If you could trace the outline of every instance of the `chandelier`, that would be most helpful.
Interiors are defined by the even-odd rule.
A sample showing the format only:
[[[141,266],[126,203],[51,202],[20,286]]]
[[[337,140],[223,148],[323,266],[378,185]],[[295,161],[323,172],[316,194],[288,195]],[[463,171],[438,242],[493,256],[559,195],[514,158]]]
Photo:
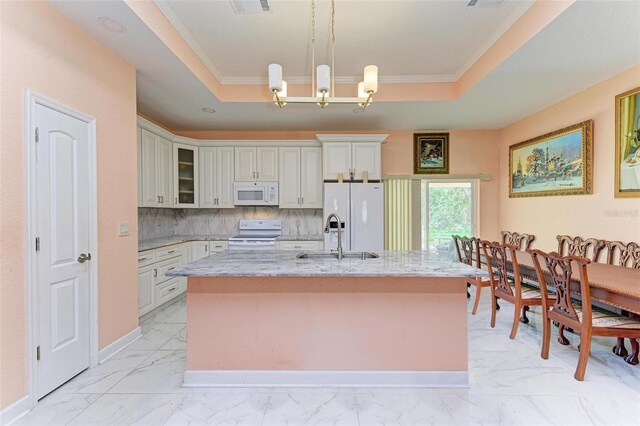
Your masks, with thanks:
[[[358,93],[356,97],[333,97],[335,91],[335,0],[331,0],[330,18],[331,22],[331,67],[325,64],[315,66],[315,0],[312,0],[311,5],[312,24],[311,55],[311,97],[288,97],[287,92],[287,82],[283,80],[282,65],[273,63],[268,66],[269,84],[269,90],[274,94],[273,102],[281,108],[288,103],[310,103],[319,105],[322,109],[330,103],[341,104],[356,104],[366,109],[373,101],[372,95],[377,92],[378,80],[378,69],[376,65],[369,65],[364,68],[364,80],[358,84]]]

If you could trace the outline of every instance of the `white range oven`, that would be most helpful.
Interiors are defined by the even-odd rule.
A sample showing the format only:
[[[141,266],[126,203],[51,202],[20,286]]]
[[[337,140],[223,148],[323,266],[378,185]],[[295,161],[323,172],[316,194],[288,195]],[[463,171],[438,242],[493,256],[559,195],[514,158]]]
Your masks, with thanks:
[[[241,220],[239,226],[239,235],[229,238],[228,246],[229,250],[275,250],[276,246],[276,238],[281,235],[281,220]]]
[[[234,205],[249,205],[253,206],[278,205],[278,182],[234,182]]]

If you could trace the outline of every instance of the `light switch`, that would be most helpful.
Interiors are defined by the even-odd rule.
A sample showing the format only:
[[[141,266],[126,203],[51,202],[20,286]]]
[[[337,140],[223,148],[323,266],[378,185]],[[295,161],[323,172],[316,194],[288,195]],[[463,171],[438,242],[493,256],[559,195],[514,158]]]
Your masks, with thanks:
[[[120,237],[129,236],[129,222],[119,222],[118,225],[118,236]]]

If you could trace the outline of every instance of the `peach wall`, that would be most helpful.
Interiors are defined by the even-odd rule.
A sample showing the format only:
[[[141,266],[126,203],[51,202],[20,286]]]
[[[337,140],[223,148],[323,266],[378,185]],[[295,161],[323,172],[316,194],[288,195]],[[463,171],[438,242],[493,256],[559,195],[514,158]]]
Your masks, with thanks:
[[[480,188],[480,234],[489,238],[500,233],[497,220],[498,214],[498,176],[500,171],[498,160],[498,131],[452,130],[450,134],[450,174],[474,174],[485,173],[491,175],[491,181],[481,181]],[[277,140],[296,139],[300,140],[315,139],[316,134],[383,133],[389,134],[389,138],[382,146],[382,173],[386,175],[405,175],[413,173],[413,134],[423,132],[434,132],[438,130],[392,131],[365,131],[355,132],[333,131],[199,131],[176,131],[175,134],[196,139],[245,140]]]
[[[188,281],[187,310],[188,317],[187,370],[357,370],[442,371],[468,371],[467,304],[465,278],[354,277],[190,277]],[[431,326],[446,315],[447,321]]]
[[[616,95],[640,85],[640,66],[636,66],[610,79],[600,83],[529,117],[500,130],[500,226],[505,229],[536,234],[534,245],[545,250],[556,249],[556,234],[575,235],[625,241],[640,241],[640,199],[614,199],[615,104],[614,99]],[[593,195],[516,198],[508,198],[508,146],[588,119],[594,119],[593,146]]]
[[[101,348],[138,327],[137,302],[137,273],[136,118],[135,69],[63,16],[45,1],[24,1],[20,2],[0,2],[1,20],[0,34],[2,55],[1,74],[0,213],[1,217],[0,240],[0,410],[26,395],[24,270],[25,182],[23,127],[24,90],[29,89],[97,119],[98,190],[99,312],[99,344]],[[116,233],[118,221],[129,221],[131,236],[118,239]]]

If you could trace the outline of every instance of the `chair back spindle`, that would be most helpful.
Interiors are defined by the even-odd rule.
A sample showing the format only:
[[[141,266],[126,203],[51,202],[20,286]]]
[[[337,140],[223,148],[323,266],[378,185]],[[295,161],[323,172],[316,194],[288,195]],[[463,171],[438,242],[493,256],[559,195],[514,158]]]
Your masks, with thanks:
[[[550,317],[561,317],[579,323],[590,324],[591,314],[591,302],[587,271],[587,265],[592,262],[587,258],[575,256],[562,256],[556,252],[546,253],[540,250],[532,250],[530,251],[543,295],[543,307],[549,311]],[[578,266],[580,278],[579,294],[582,301],[582,315],[580,316],[571,296],[571,285],[574,265]],[[556,291],[556,298],[553,306],[549,307],[547,285],[554,287]],[[539,258],[543,258],[544,270]]]
[[[515,246],[519,250],[527,250],[531,249],[532,244],[535,239],[535,236],[530,234],[514,232],[506,231],[501,231],[502,241],[503,244],[507,244]]]
[[[587,258],[593,262],[597,262],[603,249],[605,248],[606,244],[604,240],[600,240],[593,238],[589,238],[585,239],[579,236],[573,237],[566,235],[557,235],[558,247],[558,254],[561,256],[574,256],[583,258]]]
[[[508,244],[501,244],[497,242],[482,241],[481,245],[484,251],[490,276],[491,284],[494,289],[507,294],[513,297],[517,294],[521,294],[521,283],[519,271],[517,267],[513,268],[515,277],[516,293],[508,280],[508,252],[510,252],[513,265],[517,265],[516,247]]]
[[[606,241],[607,253],[607,263],[613,265],[632,268],[636,269],[640,269],[640,245],[634,242],[631,242],[627,244],[617,241]]]
[[[481,265],[480,260],[479,245],[480,239],[473,237],[463,237],[456,235],[452,236],[455,243],[458,260],[462,263],[480,268]]]

